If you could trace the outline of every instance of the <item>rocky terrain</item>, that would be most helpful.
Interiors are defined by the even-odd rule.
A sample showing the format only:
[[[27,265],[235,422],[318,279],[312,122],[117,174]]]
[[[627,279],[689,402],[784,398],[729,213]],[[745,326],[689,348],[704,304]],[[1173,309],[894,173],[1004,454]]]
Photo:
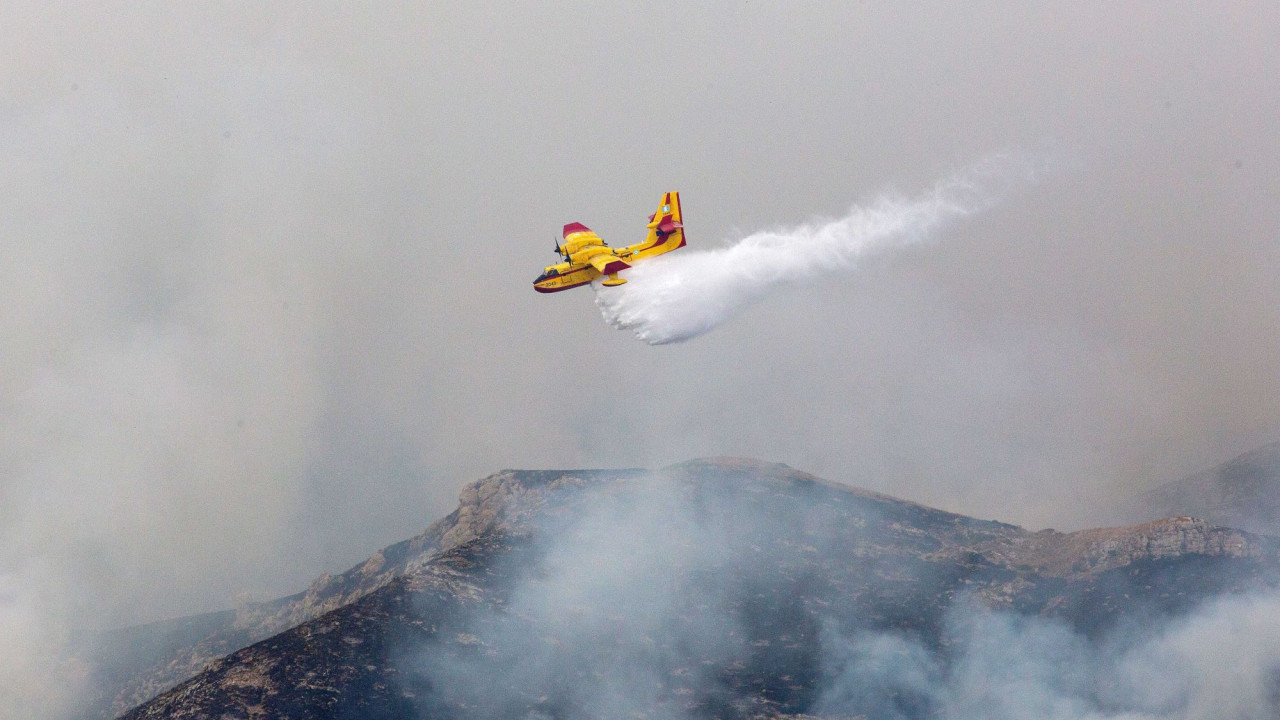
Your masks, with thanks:
[[[318,581],[304,593],[227,619],[209,618],[202,641],[171,653],[172,661],[130,691],[137,693],[204,663],[198,674],[125,714],[125,718],[714,717],[931,717],[940,712],[939,696],[924,684],[907,682],[919,668],[941,674],[961,653],[963,629],[991,613],[1044,620],[1082,638],[1113,638],[1125,625],[1183,615],[1210,598],[1269,587],[1280,574],[1280,541],[1182,516],[1131,527],[1060,533],[979,520],[828,482],[783,466],[731,458],[687,463],[652,474],[639,471],[504,471],[465,488],[458,510],[416,538],[383,550],[357,569]],[[909,663],[885,682],[846,683],[850,669]],[[252,639],[271,636],[213,661],[239,639]]]
[[[338,575],[322,574],[303,592],[274,601],[228,611],[119,630],[103,638],[87,664],[96,668],[101,692],[83,718],[111,718],[200,672],[208,663],[227,654],[353,602],[422,565],[434,555],[498,529],[521,525],[524,515],[538,508],[540,494],[554,488],[565,472],[504,471],[467,486],[461,493],[459,507],[451,514],[431,524],[422,534],[378,551],[366,561]],[[612,480],[642,475],[642,470],[613,470],[603,474]],[[595,471],[579,471],[574,475],[587,481],[601,474]]]
[[[1188,514],[1203,518],[1213,523],[1271,535],[1280,535],[1280,443],[1274,443],[1241,455],[1221,465],[1160,487],[1145,497],[1142,504],[1149,514],[1160,516]]]

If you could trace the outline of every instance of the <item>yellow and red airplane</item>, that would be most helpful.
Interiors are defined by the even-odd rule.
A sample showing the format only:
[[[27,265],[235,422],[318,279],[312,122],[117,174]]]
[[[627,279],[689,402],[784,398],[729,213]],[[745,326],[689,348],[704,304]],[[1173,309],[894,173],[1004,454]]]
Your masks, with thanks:
[[[678,191],[665,193],[656,212],[649,217],[647,237],[643,242],[622,248],[611,248],[595,233],[580,223],[570,223],[563,227],[563,244],[556,242],[556,252],[565,258],[563,262],[546,267],[544,271],[533,283],[535,290],[542,293],[558,292],[587,284],[603,275],[603,286],[616,286],[627,282],[616,274],[630,267],[636,261],[666,253],[684,246],[685,242]]]

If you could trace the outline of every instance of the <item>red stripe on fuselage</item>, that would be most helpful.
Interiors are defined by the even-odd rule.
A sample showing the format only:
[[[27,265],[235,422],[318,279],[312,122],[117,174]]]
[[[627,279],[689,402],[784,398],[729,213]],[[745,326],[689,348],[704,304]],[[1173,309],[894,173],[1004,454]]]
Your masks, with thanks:
[[[535,283],[534,288],[537,292],[544,293],[554,293],[578,287],[590,283],[592,279],[588,279],[578,283],[553,287],[541,287],[536,284]]]

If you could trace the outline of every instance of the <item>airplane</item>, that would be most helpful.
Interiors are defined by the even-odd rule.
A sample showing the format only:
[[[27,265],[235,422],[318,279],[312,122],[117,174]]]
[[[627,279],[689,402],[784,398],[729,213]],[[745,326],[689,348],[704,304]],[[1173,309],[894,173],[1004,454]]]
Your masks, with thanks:
[[[617,277],[619,272],[631,267],[636,261],[666,253],[684,246],[685,242],[678,191],[665,193],[655,213],[649,217],[647,237],[643,242],[621,248],[610,248],[598,235],[577,221],[563,227],[563,244],[557,241],[555,251],[563,257],[563,262],[546,267],[533,284],[535,290],[541,293],[557,292],[588,284],[603,275],[602,285],[612,287],[627,283],[626,279]]]

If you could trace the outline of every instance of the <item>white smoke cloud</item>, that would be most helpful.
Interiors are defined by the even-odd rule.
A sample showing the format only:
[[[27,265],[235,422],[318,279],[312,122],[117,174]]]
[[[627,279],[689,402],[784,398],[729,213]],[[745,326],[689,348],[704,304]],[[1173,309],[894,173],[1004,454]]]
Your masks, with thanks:
[[[960,602],[949,614],[948,632],[954,643],[949,666],[917,642],[892,632],[845,636],[828,625],[824,630],[824,654],[833,676],[817,705],[819,715],[839,715],[874,706],[886,717],[932,716],[957,719],[1020,720],[1210,720],[1216,718],[1273,718],[1280,709],[1275,683],[1280,674],[1280,600],[1273,590],[1217,599],[1180,618],[1123,627],[1091,641],[1059,620],[994,611]]]
[[[990,608],[963,596],[944,612],[937,637],[922,628],[906,631],[874,629],[861,618],[822,603],[823,591],[793,559],[798,551],[819,559],[851,551],[831,534],[849,521],[839,513],[824,515],[821,495],[778,503],[760,500],[761,488],[682,484],[660,476],[589,490],[541,521],[534,538],[520,538],[513,553],[490,566],[491,575],[515,580],[490,606],[474,605],[459,615],[446,615],[434,642],[409,655],[410,672],[422,672],[423,717],[644,717],[667,720],[708,717],[718,702],[728,716],[743,716],[735,681],[747,677],[753,689],[811,678],[816,684],[783,700],[809,717],[972,720],[1203,720],[1280,717],[1280,596],[1273,588],[1209,599],[1197,607],[1169,615],[1135,613],[1091,634],[1064,619]],[[813,595],[792,605],[771,603],[803,591]],[[776,635],[780,626],[797,644],[788,651]],[[894,561],[881,554],[877,562],[891,568]]]
[[[671,684],[679,698],[712,684],[715,665],[699,664],[707,656],[724,665],[741,653],[744,642],[738,622],[723,609],[737,575],[723,571],[746,560],[738,547],[759,523],[735,524],[740,503],[691,503],[696,490],[659,477],[647,477],[642,481],[581,493],[582,504],[561,516],[544,519],[534,559],[520,554],[498,573],[517,572],[522,578],[496,613],[482,610],[445,624],[440,635],[460,639],[422,652],[417,661],[438,688],[445,706],[465,717],[647,717],[676,720],[690,716],[671,707]]]
[[[67,657],[67,651],[72,642],[67,624],[55,619],[47,606],[60,602],[53,587],[33,587],[33,580],[40,580],[48,576],[46,567],[19,573],[0,570],[0,636],[3,640],[4,652],[0,652],[0,718],[63,718],[73,716],[90,688],[90,668],[84,663]]]
[[[866,205],[856,206],[840,219],[816,221],[793,227],[759,231],[718,249],[676,252],[643,262],[627,272],[627,284],[609,289],[593,282],[597,305],[606,320],[616,327],[633,331],[638,338],[652,345],[682,342],[709,332],[781,285],[803,281],[826,272],[850,268],[864,256],[920,242],[946,222],[985,210],[999,201],[1013,180],[1028,179],[1036,172],[1026,160],[1004,155],[990,157],[964,171],[937,183],[932,189],[910,199],[886,193]]]

